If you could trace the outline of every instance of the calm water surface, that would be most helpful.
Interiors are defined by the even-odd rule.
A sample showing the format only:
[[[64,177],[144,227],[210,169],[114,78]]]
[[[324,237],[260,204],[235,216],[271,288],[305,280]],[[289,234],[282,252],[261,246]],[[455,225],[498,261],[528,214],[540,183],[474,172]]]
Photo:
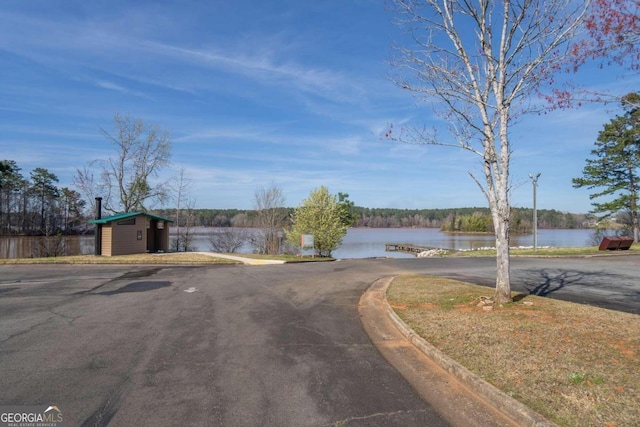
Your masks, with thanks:
[[[443,233],[433,228],[417,228],[413,229],[401,228],[353,228],[348,230],[341,246],[333,252],[333,256],[339,258],[402,257],[413,257],[413,255],[396,252],[385,252],[385,243],[410,243],[424,246],[455,250],[470,249],[476,249],[495,246],[495,240],[493,235],[466,234],[453,234]],[[593,230],[583,229],[581,230],[538,230],[538,246],[563,247],[573,247],[588,246]],[[206,233],[216,229],[201,229],[195,235],[193,242],[197,250],[210,250]],[[511,236],[511,246],[533,246],[533,235]],[[251,252],[251,248],[247,246],[242,249],[243,252]]]
[[[73,255],[84,254],[94,254],[94,236],[61,236],[63,237],[52,236],[48,238],[43,237],[7,236],[0,236],[0,258],[23,258],[53,256]]]
[[[456,250],[471,249],[496,246],[492,235],[447,234],[431,228],[397,229],[388,229],[354,228],[349,230],[341,246],[333,254],[336,258],[405,257],[413,257],[413,255],[396,252],[385,252],[385,243],[408,243],[430,247]],[[563,247],[573,247],[588,246],[593,230],[538,230],[538,246]],[[0,237],[0,258],[33,257],[33,237]],[[92,254],[94,249],[94,241],[93,236],[71,236],[66,238],[69,255],[80,254]],[[196,228],[194,232],[193,246],[196,251],[211,251],[207,235],[216,230],[215,228]],[[533,235],[511,236],[511,246],[533,246]],[[240,252],[251,252],[252,248],[246,244]]]

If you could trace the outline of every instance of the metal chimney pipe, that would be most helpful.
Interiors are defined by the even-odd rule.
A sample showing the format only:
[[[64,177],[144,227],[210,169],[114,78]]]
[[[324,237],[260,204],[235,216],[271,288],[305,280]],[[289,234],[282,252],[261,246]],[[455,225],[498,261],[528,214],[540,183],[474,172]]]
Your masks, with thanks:
[[[102,240],[101,235],[101,231],[102,227],[101,224],[96,224],[95,233],[95,255],[100,257],[101,253],[101,244]],[[102,201],[102,197],[96,197],[95,200],[96,201],[95,208],[95,219],[97,220],[101,219]]]
[[[95,200],[96,201],[95,208],[95,218],[93,219],[101,219],[102,201],[102,197],[96,197]]]

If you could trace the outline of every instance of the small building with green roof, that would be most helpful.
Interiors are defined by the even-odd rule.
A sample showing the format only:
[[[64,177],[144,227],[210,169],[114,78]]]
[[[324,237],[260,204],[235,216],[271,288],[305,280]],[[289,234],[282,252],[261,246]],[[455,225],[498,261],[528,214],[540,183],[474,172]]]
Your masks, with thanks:
[[[96,255],[112,256],[145,253],[167,252],[169,248],[169,224],[174,222],[169,219],[160,217],[143,212],[129,212],[92,220],[89,222],[96,225]]]

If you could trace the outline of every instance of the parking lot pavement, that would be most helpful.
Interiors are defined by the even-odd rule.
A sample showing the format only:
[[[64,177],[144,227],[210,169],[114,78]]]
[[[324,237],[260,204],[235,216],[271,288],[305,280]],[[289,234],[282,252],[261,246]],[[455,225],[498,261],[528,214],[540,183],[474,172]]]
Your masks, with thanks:
[[[177,425],[368,425],[439,426],[453,422],[442,417],[380,354],[363,329],[357,309],[360,296],[377,279],[405,273],[441,275],[489,286],[495,279],[495,261],[490,259],[440,259],[361,260],[262,267],[238,265],[198,267],[146,266],[0,266],[0,405],[50,404],[59,407],[69,425]],[[640,305],[640,264],[637,257],[611,260],[579,259],[513,259],[512,274],[514,289],[637,313]]]

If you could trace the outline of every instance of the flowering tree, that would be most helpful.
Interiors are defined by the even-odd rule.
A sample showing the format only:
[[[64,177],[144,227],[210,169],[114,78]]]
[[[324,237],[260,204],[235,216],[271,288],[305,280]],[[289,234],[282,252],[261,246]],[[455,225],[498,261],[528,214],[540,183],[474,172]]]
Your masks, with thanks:
[[[398,22],[410,35],[406,46],[398,47],[398,55],[393,64],[397,74],[394,78],[395,84],[433,103],[449,124],[449,138],[442,138],[435,129],[417,128],[389,129],[387,137],[404,142],[457,147],[477,157],[481,161],[482,177],[469,173],[488,201],[495,229],[497,270],[495,300],[499,302],[511,301],[509,244],[510,218],[509,180],[511,147],[510,129],[516,119],[526,113],[539,112],[541,108],[531,101],[532,96],[575,56],[573,40],[586,21],[591,1],[559,0],[393,0],[399,18]]]
[[[640,70],[640,4],[640,0],[591,0],[583,24],[585,32],[582,37],[574,39],[570,49],[571,55],[560,70],[569,75],[579,71],[581,66],[590,61],[597,61],[602,68],[609,65],[616,65],[634,71]],[[543,94],[551,107],[566,108],[580,105],[585,102],[624,102],[628,104],[628,95],[634,93],[606,93],[588,88],[579,87],[569,78],[561,87],[554,88],[550,93]]]
[[[293,246],[300,246],[301,240],[301,235],[309,234],[314,235],[314,250],[319,256],[330,257],[333,250],[339,247],[353,221],[351,216],[347,215],[349,207],[348,195],[341,193],[339,197],[330,193],[326,187],[322,186],[311,192],[309,196],[293,213],[291,229],[286,232],[287,239]]]
[[[637,70],[640,66],[640,53],[638,45],[640,41],[640,0],[593,0],[592,5],[585,23],[589,34],[589,39],[585,46],[591,58],[609,58],[619,64],[626,64],[631,68]]]

